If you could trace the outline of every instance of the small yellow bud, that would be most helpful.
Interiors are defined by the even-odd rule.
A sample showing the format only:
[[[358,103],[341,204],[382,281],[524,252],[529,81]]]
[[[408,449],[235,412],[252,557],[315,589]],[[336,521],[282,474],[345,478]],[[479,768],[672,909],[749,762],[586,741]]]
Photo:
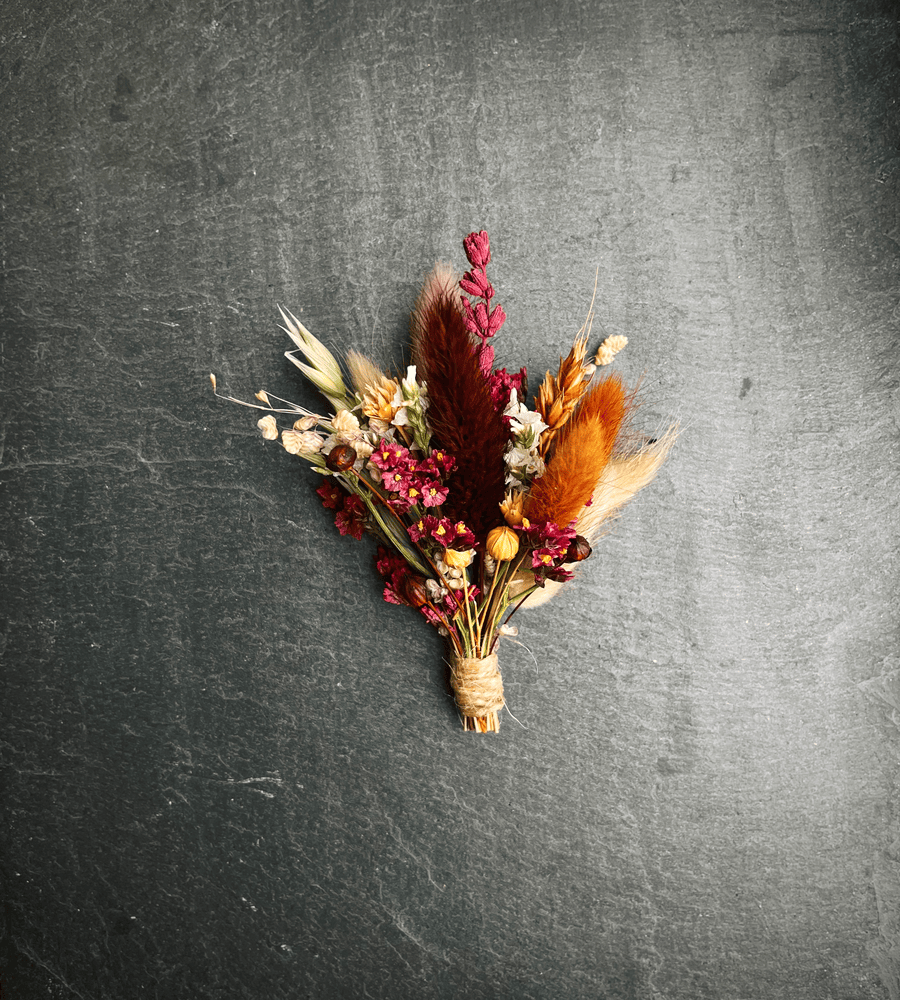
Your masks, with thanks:
[[[256,398],[266,405],[270,405],[269,397],[268,397],[266,392],[262,390],[254,394]]]
[[[486,547],[488,555],[499,562],[512,561],[519,549],[519,538],[517,534],[511,527],[502,526],[493,529],[487,534]]]
[[[212,387],[215,393],[217,387],[217,380],[214,374],[210,373],[209,377]]]

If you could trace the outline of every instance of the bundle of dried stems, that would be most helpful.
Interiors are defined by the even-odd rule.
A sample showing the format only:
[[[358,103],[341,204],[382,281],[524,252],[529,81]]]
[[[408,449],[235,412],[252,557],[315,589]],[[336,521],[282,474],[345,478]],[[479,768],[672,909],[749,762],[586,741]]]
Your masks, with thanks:
[[[348,389],[339,362],[292,314],[282,311],[284,328],[296,347],[285,355],[322,391],[334,412],[323,416],[260,391],[250,406],[268,412],[258,423],[263,436],[306,460],[323,478],[317,491],[341,533],[360,539],[367,532],[379,541],[376,560],[387,602],[414,607],[447,638],[450,649],[450,683],[466,730],[496,732],[505,698],[496,654],[501,636],[516,633],[509,621],[520,608],[542,604],[573,576],[572,566],[588,557],[610,518],[657,474],[678,433],[674,425],[658,438],[637,443],[623,431],[634,408],[634,398],[616,374],[598,378],[595,367],[609,364],[627,341],[621,336],[606,338],[592,364],[586,361],[592,311],[554,377],[548,370],[531,410],[525,404],[527,373],[496,369],[491,341],[506,320],[486,271],[492,253],[486,231],[472,232],[463,242],[470,269],[459,278],[447,266],[436,265],[425,281],[411,317],[412,363],[403,374],[391,374],[356,350],[345,357],[351,385]],[[289,415],[293,424],[280,430],[274,414]]]

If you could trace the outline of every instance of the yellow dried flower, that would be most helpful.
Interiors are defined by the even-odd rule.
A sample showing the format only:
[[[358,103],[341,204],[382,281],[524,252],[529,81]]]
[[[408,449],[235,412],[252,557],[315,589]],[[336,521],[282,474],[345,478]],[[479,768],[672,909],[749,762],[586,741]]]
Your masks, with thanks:
[[[257,425],[265,440],[276,440],[278,437],[278,430],[275,418],[270,414],[258,420]]]
[[[379,380],[366,384],[360,394],[362,401],[362,412],[368,417],[390,422],[396,414],[398,407],[393,404],[399,390],[399,382],[380,375]]]
[[[462,569],[470,565],[474,557],[475,553],[474,549],[465,550],[447,549],[443,555],[443,560],[448,566],[458,569]]]
[[[293,429],[300,432],[304,432],[312,430],[318,424],[318,418],[315,416],[307,416],[299,419],[293,424]]]
[[[604,366],[610,364],[617,353],[623,349],[628,343],[628,338],[623,335],[613,335],[605,339],[600,345],[594,360],[598,366]]]
[[[256,398],[266,405],[270,405],[269,397],[265,391],[262,390],[254,394]]]
[[[519,536],[511,527],[501,526],[493,529],[487,534],[486,545],[487,554],[499,562],[504,562],[512,560],[519,550]]]
[[[524,493],[517,491],[508,491],[505,496],[504,501],[499,505],[507,524],[514,527],[522,524],[523,518],[523,513]]]

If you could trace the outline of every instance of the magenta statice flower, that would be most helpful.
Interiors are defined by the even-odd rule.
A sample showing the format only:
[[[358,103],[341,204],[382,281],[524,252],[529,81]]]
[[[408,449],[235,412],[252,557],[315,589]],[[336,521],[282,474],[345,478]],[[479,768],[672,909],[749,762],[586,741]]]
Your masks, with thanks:
[[[523,367],[517,374],[509,374],[505,368],[492,371],[489,376],[491,395],[497,410],[505,410],[509,403],[511,396],[511,391],[515,389],[520,400],[526,395],[527,387],[527,370]],[[504,417],[508,427],[510,418]]]
[[[382,472],[382,483],[387,490],[394,492],[400,492],[408,486],[412,478],[410,473],[402,468],[393,467]]]
[[[422,495],[422,503],[427,507],[433,507],[441,505],[446,498],[449,492],[449,488],[442,485],[437,479],[423,484]]]
[[[430,457],[433,462],[437,464],[442,477],[450,473],[456,465],[456,459],[441,448],[435,448]]]
[[[376,467],[382,470],[387,470],[395,468],[403,464],[409,458],[409,452],[407,448],[398,443],[389,441],[383,439],[378,446],[372,453],[370,460]]]
[[[432,522],[434,522],[430,528],[429,533],[432,538],[446,549],[455,538],[455,532],[453,524],[449,519],[432,517]]]
[[[465,549],[470,549],[474,547],[476,543],[476,536],[467,526],[464,522],[460,521],[453,525],[453,540],[452,544],[454,548]]]
[[[418,462],[415,467],[415,473],[431,477],[444,478],[455,467],[455,459],[443,451],[436,449],[433,453],[426,458]]]

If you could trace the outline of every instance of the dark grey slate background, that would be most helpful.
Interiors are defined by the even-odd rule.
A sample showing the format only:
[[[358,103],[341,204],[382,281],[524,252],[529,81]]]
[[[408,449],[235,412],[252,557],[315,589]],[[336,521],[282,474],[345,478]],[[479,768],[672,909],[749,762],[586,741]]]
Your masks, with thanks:
[[[3,142],[3,775],[4,998],[591,998],[769,1000],[900,998],[898,539],[898,52],[896,9],[878,0],[411,3],[162,0],[5,5],[0,20]],[[502,662],[512,712],[498,737],[463,735],[449,700],[439,639],[411,612],[382,604],[368,545],[339,538],[299,462],[257,437],[252,414],[212,399],[206,373],[245,398],[261,387],[312,404],[285,360],[274,307],[283,302],[338,351],[354,346],[399,363],[416,285],[436,257],[462,263],[461,236],[483,226],[493,236],[496,288],[510,318],[497,345],[503,361],[530,366],[534,386],[581,325],[599,267],[596,334],[628,334],[621,370],[644,381],[643,426],[680,418],[685,432],[657,483],[633,504],[567,594],[520,620],[522,645],[506,644]]]

